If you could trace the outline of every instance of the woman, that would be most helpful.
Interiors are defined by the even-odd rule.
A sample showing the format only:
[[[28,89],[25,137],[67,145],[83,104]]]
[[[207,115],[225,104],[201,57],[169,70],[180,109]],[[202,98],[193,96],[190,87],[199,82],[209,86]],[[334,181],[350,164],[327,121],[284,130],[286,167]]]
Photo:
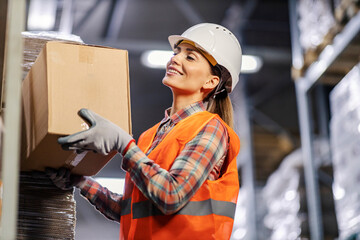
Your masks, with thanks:
[[[64,188],[75,185],[88,200],[107,217],[120,223],[120,239],[229,239],[231,234],[236,203],[239,187],[236,160],[240,145],[238,137],[232,129],[232,109],[229,95],[238,81],[241,65],[241,48],[235,36],[228,30],[220,25],[206,23],[193,26],[181,35],[170,36],[169,41],[175,54],[168,63],[163,83],[171,89],[173,96],[172,106],[165,111],[165,118],[159,123],[142,134],[137,143],[122,129],[88,109],[79,110],[79,115],[91,124],[91,129],[58,139],[64,149],[92,150],[104,154],[116,150],[123,155],[122,168],[127,171],[124,196],[115,194],[102,187],[89,177],[82,177],[77,183],[64,171],[52,172],[48,173],[57,186]]]

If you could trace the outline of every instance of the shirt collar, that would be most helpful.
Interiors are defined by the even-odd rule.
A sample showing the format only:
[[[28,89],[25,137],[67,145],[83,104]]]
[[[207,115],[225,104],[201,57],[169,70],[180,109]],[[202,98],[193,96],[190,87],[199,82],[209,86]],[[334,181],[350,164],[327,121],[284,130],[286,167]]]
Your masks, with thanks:
[[[199,101],[189,105],[186,107],[180,110],[171,116],[169,116],[169,115],[171,111],[171,107],[165,110],[165,116],[161,123],[164,123],[170,120],[172,122],[175,124],[182,120],[183,119],[190,116],[195,113],[203,111],[207,110],[206,109],[206,107],[203,101]]]

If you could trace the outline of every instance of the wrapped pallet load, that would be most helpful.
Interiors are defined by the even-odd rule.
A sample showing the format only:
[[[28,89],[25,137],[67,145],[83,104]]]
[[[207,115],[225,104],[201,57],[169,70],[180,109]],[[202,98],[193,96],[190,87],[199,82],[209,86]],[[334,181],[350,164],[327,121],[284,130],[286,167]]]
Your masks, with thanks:
[[[312,62],[317,59],[319,54],[326,45],[332,42],[334,36],[339,30],[336,24],[333,11],[332,12],[331,6],[332,4],[330,0],[299,0],[298,3],[298,13],[299,17],[298,22],[300,38],[300,44],[304,53],[304,62],[306,67]]]
[[[330,94],[330,103],[332,115],[330,125],[330,135],[334,173],[334,192],[335,202],[339,231],[340,239],[350,239],[351,236],[360,235],[360,191],[359,187],[360,177],[360,110],[360,64],[358,64],[336,85]]]
[[[35,240],[40,239],[75,239],[76,205],[73,194],[73,190],[69,190],[65,191],[57,188],[43,172],[20,172],[19,199],[17,240],[33,239]]]

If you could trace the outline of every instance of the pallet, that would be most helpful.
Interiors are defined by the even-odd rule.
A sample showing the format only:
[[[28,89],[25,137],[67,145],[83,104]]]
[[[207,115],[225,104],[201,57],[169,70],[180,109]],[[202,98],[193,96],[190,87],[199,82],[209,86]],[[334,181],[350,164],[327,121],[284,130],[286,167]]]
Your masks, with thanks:
[[[320,54],[324,49],[324,48],[332,43],[335,37],[343,28],[343,26],[339,24],[335,24],[332,28],[330,28],[328,32],[324,37],[321,43],[315,48],[309,49],[304,52],[303,57],[304,62],[302,67],[301,69],[297,69],[293,67],[291,70],[291,74],[293,79],[297,79],[302,76],[303,76],[306,71],[311,64],[317,60]]]
[[[302,76],[303,76],[306,71],[311,64],[317,60],[320,54],[324,49],[324,48],[332,43],[337,34],[341,32],[344,27],[350,20],[353,17],[359,12],[360,8],[360,0],[342,0],[339,5],[335,7],[334,15],[336,22],[335,24],[324,37],[322,42],[315,48],[309,49],[305,51],[303,55],[304,63],[301,69],[292,68],[291,73],[293,79],[297,79]],[[348,71],[345,66],[344,71]]]
[[[334,12],[335,18],[338,23],[342,25],[345,25],[352,17],[356,15],[360,8],[360,1],[358,0],[342,0],[340,4],[337,6],[336,7]]]

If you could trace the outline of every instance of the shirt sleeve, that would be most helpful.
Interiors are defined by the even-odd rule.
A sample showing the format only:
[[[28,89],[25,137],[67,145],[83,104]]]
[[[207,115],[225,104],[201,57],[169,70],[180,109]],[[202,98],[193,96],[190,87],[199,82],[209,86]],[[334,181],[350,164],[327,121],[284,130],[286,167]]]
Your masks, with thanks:
[[[128,171],[133,182],[144,195],[149,199],[165,214],[171,214],[181,209],[197,191],[208,177],[217,162],[226,154],[228,146],[228,135],[226,127],[217,119],[212,119],[199,133],[194,139],[187,143],[185,147],[177,158],[169,171],[164,170],[157,164],[146,156],[136,145],[128,150],[124,157],[122,166],[124,170]]]
[[[111,220],[115,221],[120,222],[121,210],[121,205],[122,195],[117,194],[110,191],[105,187],[103,187],[97,182],[88,176],[84,185],[80,189],[80,193],[106,217]]]

